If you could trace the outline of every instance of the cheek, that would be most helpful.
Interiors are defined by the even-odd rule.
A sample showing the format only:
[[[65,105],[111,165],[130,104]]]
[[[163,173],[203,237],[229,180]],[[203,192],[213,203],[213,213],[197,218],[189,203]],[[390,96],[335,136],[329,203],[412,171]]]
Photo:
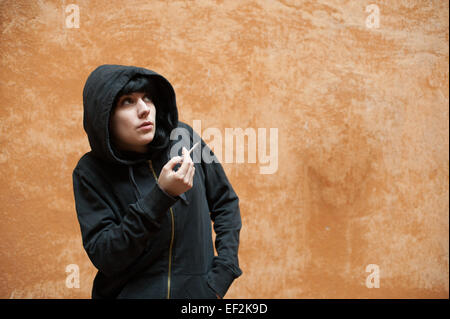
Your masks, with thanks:
[[[132,126],[129,121],[127,116],[123,116],[125,115],[119,113],[114,116],[112,120],[112,124],[111,126],[114,131],[114,135],[120,138],[126,137],[126,136],[130,135],[130,130]]]

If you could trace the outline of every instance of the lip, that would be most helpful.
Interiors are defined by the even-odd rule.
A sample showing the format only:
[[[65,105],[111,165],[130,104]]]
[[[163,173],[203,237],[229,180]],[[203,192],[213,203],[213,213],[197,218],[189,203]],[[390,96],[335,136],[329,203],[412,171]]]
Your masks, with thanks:
[[[152,128],[154,124],[150,121],[145,121],[145,122],[141,124],[138,128],[139,129],[150,129]]]

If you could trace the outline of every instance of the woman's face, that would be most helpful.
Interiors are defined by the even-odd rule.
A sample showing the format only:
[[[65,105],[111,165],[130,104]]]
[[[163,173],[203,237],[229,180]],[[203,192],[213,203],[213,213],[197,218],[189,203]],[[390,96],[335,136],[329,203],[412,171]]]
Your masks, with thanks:
[[[116,105],[111,115],[110,122],[111,135],[115,144],[120,150],[133,151],[143,153],[147,152],[147,144],[153,140],[155,134],[156,126],[155,120],[156,114],[156,110],[155,106],[148,95],[142,92],[135,92],[120,96]]]

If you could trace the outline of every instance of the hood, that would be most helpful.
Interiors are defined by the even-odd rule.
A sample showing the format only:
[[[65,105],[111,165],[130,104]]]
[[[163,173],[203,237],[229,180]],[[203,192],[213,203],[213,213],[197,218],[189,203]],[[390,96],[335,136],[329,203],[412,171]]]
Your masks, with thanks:
[[[136,75],[142,75],[150,77],[157,88],[158,102],[158,110],[162,110],[169,114],[170,127],[174,128],[178,126],[178,114],[175,93],[173,87],[164,77],[153,71],[141,67],[117,65],[101,65],[94,70],[89,76],[83,90],[83,102],[84,112],[83,123],[84,129],[87,134],[93,155],[105,161],[127,165],[132,165],[149,159],[165,149],[157,148],[147,154],[141,154],[130,152],[120,152],[116,150],[110,142],[109,121],[114,101],[117,95],[130,79]],[[163,126],[156,123],[156,129],[164,129]],[[170,132],[166,132],[166,136],[170,136]],[[167,145],[162,148],[167,148]]]

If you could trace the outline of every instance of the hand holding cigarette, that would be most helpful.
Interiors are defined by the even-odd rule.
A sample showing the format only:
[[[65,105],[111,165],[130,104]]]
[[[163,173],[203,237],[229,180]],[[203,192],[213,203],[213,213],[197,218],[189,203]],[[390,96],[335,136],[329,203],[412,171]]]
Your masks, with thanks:
[[[186,155],[186,150],[183,146],[183,161],[184,159],[187,155],[190,159],[190,155],[195,148],[199,145],[199,142],[195,143],[197,144],[194,144],[192,148],[189,151],[188,150]]]
[[[196,148],[199,143],[197,143],[188,151],[183,147],[182,151],[183,155],[182,157],[178,156],[174,157],[165,164],[158,179],[158,183],[161,189],[167,193],[172,196],[177,196],[185,192],[190,189],[193,185],[193,181],[195,170],[194,164],[190,156],[191,152]],[[174,171],[175,166],[181,163],[180,168],[176,171]]]

